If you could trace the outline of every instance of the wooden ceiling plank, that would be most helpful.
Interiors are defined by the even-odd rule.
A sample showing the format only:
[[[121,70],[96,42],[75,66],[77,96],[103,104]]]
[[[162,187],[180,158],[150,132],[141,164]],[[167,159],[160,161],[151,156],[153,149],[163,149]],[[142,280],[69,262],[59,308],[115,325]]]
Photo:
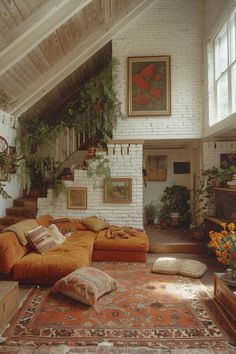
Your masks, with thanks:
[[[50,69],[50,66],[46,58],[42,52],[40,47],[38,45],[33,51],[28,54],[34,64],[38,69],[39,70],[41,75],[45,73],[46,71]]]
[[[116,33],[137,16],[156,0],[137,0],[128,4],[126,8],[117,16],[107,23],[102,25],[97,29],[92,34],[65,57],[64,57],[53,67],[48,72],[43,75],[18,97],[15,105],[11,108],[10,113],[18,117],[42,98],[45,94],[51,90],[93,55],[108,42],[109,42]]]
[[[45,56],[51,67],[55,65],[55,63],[59,61],[63,56],[64,58],[64,52],[57,34],[57,32],[53,32],[50,36],[39,44],[39,46],[44,56]]]
[[[3,39],[1,39],[0,46],[2,50],[0,53],[0,75],[1,75],[17,62],[30,52],[38,44],[52,33],[76,13],[89,4],[93,0],[80,0],[79,2],[76,0],[50,0],[41,6],[30,16],[24,21],[17,26]]]
[[[14,1],[15,0],[7,0],[7,2],[5,1],[4,3],[15,23],[14,26],[17,25],[19,25],[23,20],[23,18],[18,9]]]

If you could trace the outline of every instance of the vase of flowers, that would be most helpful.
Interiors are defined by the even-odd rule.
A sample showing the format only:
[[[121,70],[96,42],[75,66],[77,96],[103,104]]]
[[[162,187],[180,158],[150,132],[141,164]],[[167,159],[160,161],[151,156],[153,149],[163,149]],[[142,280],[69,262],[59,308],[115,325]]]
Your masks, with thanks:
[[[236,271],[236,243],[235,224],[233,223],[225,224],[227,223],[222,223],[221,225],[223,229],[222,231],[218,232],[210,231],[209,235],[211,240],[208,246],[214,250],[216,255],[219,262],[228,266]]]

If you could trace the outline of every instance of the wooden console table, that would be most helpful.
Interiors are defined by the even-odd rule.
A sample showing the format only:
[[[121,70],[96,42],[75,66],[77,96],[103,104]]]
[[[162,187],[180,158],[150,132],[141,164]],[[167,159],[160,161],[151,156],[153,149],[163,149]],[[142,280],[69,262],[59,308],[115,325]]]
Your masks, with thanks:
[[[228,286],[220,277],[224,274],[222,273],[215,273],[214,286],[214,295],[216,299],[231,318],[232,318],[236,325],[236,287],[234,287]],[[235,332],[236,330],[236,326],[235,327]]]
[[[19,295],[18,282],[12,281],[0,281],[0,329],[3,329],[6,324],[9,323],[13,316],[17,310],[19,305]]]

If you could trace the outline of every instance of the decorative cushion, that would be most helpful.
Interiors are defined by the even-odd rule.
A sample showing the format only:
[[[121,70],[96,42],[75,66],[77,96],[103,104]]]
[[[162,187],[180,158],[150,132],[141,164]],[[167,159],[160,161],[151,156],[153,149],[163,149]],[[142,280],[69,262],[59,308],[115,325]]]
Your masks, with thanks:
[[[178,259],[171,257],[162,257],[155,260],[152,270],[152,272],[156,273],[167,274],[177,274],[193,278],[198,278],[202,277],[207,270],[207,266],[201,262],[196,260],[186,259]]]
[[[27,233],[27,237],[33,249],[37,251],[38,253],[42,254],[46,252],[53,247],[57,245],[57,244],[48,231],[45,227],[39,226],[38,227],[32,230]]]
[[[52,224],[48,226],[48,230],[49,234],[50,234],[57,244],[62,244],[66,239],[66,237],[60,232],[58,228],[55,224]]]
[[[52,293],[59,292],[83,303],[88,305],[97,306],[97,300],[103,295],[107,293],[116,289],[116,281],[111,277],[107,274],[95,268],[91,267],[83,267],[76,270],[61,279],[53,286]]]
[[[109,227],[110,225],[103,219],[99,218],[95,216],[90,216],[92,217],[86,217],[88,218],[81,219],[81,222],[89,229],[96,232],[102,231],[101,230]]]
[[[60,218],[56,218],[50,221],[50,224],[55,224],[59,230],[63,235],[67,235],[72,232],[76,231],[76,227],[73,222],[70,218],[62,217]]]
[[[152,272],[154,272],[164,274],[178,274],[180,269],[180,263],[178,259],[171,257],[162,257],[157,259],[156,259],[153,265]]]
[[[38,227],[39,225],[35,219],[28,219],[19,222],[15,224],[11,225],[4,229],[4,232],[9,231],[10,231],[14,232],[17,236],[21,244],[24,246],[28,244],[27,233],[31,230]]]

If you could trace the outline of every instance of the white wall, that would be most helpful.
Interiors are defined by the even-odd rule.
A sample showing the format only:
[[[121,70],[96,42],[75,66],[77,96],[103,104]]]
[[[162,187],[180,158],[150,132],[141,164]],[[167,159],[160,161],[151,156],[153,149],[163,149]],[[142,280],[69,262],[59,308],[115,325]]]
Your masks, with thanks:
[[[154,155],[167,155],[167,177],[166,181],[160,182],[151,181],[147,181],[147,187],[143,186],[143,195],[144,205],[145,205],[152,201],[160,201],[160,198],[163,193],[164,189],[168,186],[172,186],[174,184],[185,186],[191,189],[192,183],[192,176],[194,167],[192,161],[192,157],[191,150],[181,149],[171,149],[173,150],[165,149],[155,149],[148,150],[150,149],[144,149],[144,168],[146,168],[146,164],[147,156]],[[191,167],[190,174],[173,174],[173,162],[190,162]]]
[[[119,97],[122,103],[122,110],[127,116],[127,57],[132,56],[146,56],[171,55],[171,84],[172,112],[171,116],[165,117],[155,117],[129,118],[119,123],[113,138],[129,138],[156,139],[187,138],[198,138],[202,136],[202,121],[203,117],[202,106],[202,6],[202,0],[158,0],[150,6],[132,22],[129,24],[113,38],[112,44],[113,48],[113,55],[118,58],[120,63],[118,73],[118,81],[117,85],[118,89]]]
[[[127,146],[124,145],[117,144],[115,145],[108,145],[109,151],[114,149],[114,154],[109,154],[109,165],[111,169],[111,177],[132,177],[132,202],[128,204],[119,204],[103,203],[103,182],[102,178],[97,178],[95,187],[94,185],[94,180],[87,177],[87,171],[81,170],[74,170],[74,181],[66,181],[65,183],[67,187],[87,187],[87,210],[72,210],[67,208],[67,194],[62,192],[54,205],[49,191],[48,198],[38,198],[38,216],[47,213],[57,217],[64,216],[80,218],[93,215],[104,218],[111,224],[124,225],[124,224],[139,228],[143,226],[143,203],[142,199],[143,189],[142,166],[142,144],[131,144],[127,145],[129,149],[128,156],[122,148]]]
[[[223,120],[217,123],[212,125],[212,123],[215,119],[214,107],[215,103],[213,97],[213,89],[212,85],[214,72],[213,69],[213,48],[211,40],[212,40],[236,4],[236,0],[204,0],[204,43],[203,47],[204,63],[204,131],[204,137],[208,137],[212,135],[216,135],[217,133],[226,131],[235,128],[235,123],[236,115],[235,113]]]
[[[21,183],[20,178],[17,174],[12,174],[9,176],[10,180],[6,182],[1,182],[5,184],[5,188],[7,192],[12,198],[10,199],[5,200],[0,197],[0,217],[5,216],[5,209],[11,207],[13,203],[13,199],[20,197],[22,192],[21,187]],[[11,116],[7,113],[1,110],[0,111],[0,135],[4,137],[7,141],[9,146],[15,146],[16,144],[15,139],[16,141],[17,130],[16,132],[17,124],[17,119]]]
[[[207,142],[203,143],[203,157],[204,163],[203,167],[204,169],[208,169],[214,167],[220,167],[220,154],[228,153],[232,153],[236,154],[236,142],[234,141],[229,141],[225,142]]]

